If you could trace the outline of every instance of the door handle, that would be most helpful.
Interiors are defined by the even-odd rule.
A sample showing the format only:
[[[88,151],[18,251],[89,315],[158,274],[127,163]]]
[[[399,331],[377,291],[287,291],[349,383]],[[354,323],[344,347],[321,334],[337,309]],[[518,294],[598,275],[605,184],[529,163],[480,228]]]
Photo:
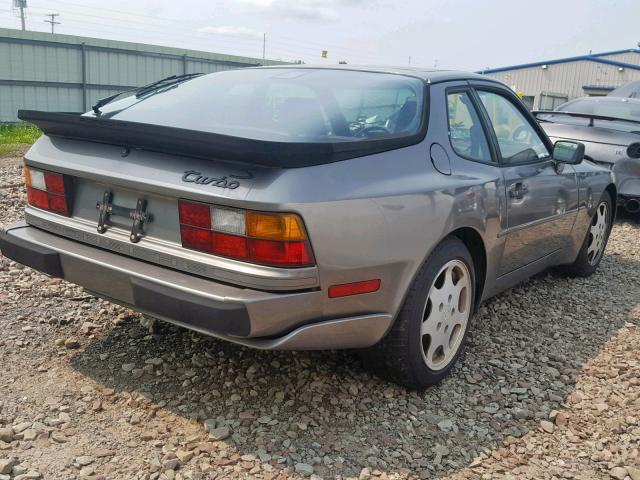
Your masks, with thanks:
[[[516,182],[510,186],[508,191],[510,198],[518,199],[522,199],[527,192],[528,194],[528,189],[523,182]]]

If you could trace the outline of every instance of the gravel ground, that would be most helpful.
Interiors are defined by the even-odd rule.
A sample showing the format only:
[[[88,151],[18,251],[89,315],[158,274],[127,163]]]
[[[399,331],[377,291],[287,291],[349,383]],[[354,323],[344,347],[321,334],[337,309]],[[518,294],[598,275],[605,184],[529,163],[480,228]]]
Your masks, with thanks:
[[[464,362],[444,384],[421,393],[410,392],[366,374],[356,356],[349,352],[289,353],[252,351],[165,324],[151,325],[134,312],[87,295],[81,288],[44,276],[0,257],[0,480],[36,478],[175,479],[254,478],[377,478],[526,479],[555,478],[640,480],[640,224],[638,218],[623,218],[616,223],[600,272],[588,279],[570,279],[548,272],[485,303],[479,312]],[[0,225],[19,219],[24,200],[19,159],[0,159]]]

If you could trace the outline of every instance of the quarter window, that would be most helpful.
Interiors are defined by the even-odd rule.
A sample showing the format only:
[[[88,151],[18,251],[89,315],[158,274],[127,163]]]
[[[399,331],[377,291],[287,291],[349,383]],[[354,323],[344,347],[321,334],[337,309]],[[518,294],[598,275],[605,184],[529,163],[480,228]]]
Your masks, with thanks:
[[[486,110],[499,145],[501,155],[504,163],[508,164],[527,163],[547,158],[550,154],[545,144],[529,122],[514,104],[506,98],[496,93],[485,91],[478,91],[479,95],[483,105]]]
[[[449,136],[452,147],[457,154],[467,159],[489,163],[493,161],[481,123],[470,96],[468,92],[462,91],[460,92],[452,92],[447,95],[447,101]]]

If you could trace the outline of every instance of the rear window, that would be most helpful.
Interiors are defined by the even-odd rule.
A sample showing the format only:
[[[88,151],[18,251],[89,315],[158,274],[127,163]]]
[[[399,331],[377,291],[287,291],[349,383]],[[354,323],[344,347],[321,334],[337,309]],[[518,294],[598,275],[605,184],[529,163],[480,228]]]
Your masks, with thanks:
[[[263,141],[309,143],[361,142],[373,139],[379,140],[409,137],[417,134],[421,129],[424,98],[424,82],[416,78],[400,75],[342,70],[293,68],[229,70],[200,77],[171,88],[150,94],[142,98],[129,97],[112,103],[102,108],[104,118],[174,127]]]
[[[598,99],[593,98],[587,99],[577,99],[564,104],[558,107],[557,110],[569,112],[609,117],[636,122],[640,121],[640,104],[626,99],[616,98],[605,98]]]

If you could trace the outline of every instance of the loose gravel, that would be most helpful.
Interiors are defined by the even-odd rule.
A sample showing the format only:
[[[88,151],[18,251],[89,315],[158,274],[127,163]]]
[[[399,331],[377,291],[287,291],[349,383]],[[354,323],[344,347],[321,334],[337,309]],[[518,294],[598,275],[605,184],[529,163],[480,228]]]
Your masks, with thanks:
[[[0,256],[0,479],[174,479],[281,478],[391,479],[422,478],[480,479],[526,479],[555,478],[640,480],[640,223],[638,218],[624,218],[616,224],[599,273],[587,279],[570,279],[550,271],[487,302],[477,315],[466,356],[453,375],[437,387],[419,393],[407,391],[367,374],[353,352],[262,352],[239,347],[163,323],[156,323],[126,309],[92,297],[80,288],[57,279],[51,279]],[[25,198],[19,160],[0,158],[0,225],[20,219]]]

